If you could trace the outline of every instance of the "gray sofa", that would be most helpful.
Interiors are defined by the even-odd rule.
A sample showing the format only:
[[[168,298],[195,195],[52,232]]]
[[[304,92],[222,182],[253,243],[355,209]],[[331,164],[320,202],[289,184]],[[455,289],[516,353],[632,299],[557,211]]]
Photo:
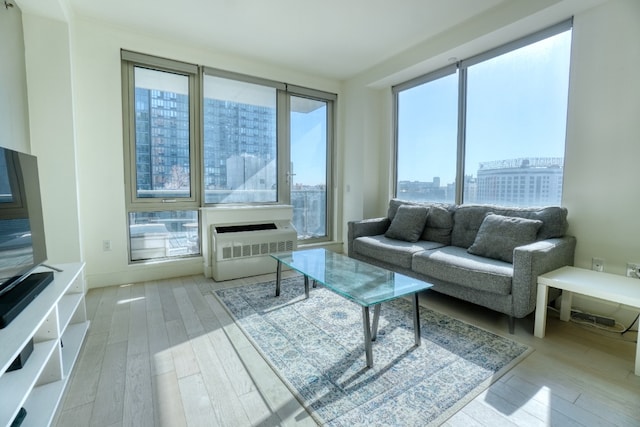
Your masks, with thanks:
[[[573,265],[576,239],[565,234],[567,229],[567,209],[560,207],[524,208],[484,205],[461,205],[420,203],[391,199],[387,217],[348,222],[348,256],[429,282],[434,285],[433,290],[486,307],[509,316],[509,331],[513,334],[515,318],[523,318],[534,311],[536,302],[537,276],[565,265]]]

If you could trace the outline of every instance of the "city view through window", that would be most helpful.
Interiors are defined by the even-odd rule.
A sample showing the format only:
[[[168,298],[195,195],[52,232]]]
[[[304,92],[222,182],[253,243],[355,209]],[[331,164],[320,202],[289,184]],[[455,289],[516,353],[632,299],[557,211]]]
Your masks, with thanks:
[[[287,185],[293,207],[293,222],[300,240],[326,236],[327,184],[327,101],[290,96],[290,166],[287,183],[278,183],[278,146],[276,128],[276,90],[269,87],[206,75],[204,80],[203,167],[202,181],[205,204],[278,203],[278,185]],[[190,193],[189,97],[185,86],[180,80],[162,85],[157,84],[157,79],[144,78],[146,73],[162,73],[143,69],[135,87],[136,145],[136,185],[138,197],[169,199],[177,197],[187,197]],[[161,218],[172,213],[154,212],[153,219],[140,214],[131,219],[139,222],[172,222]],[[184,232],[185,223],[194,223],[193,215],[187,215],[182,224],[176,224],[173,233]]]
[[[465,76],[459,70],[398,92],[397,177],[397,197],[409,200],[455,203],[456,198],[456,178],[463,175],[462,197],[463,203],[480,203],[519,206],[561,205],[570,56],[571,34],[569,30],[483,61],[463,66],[466,71],[464,123],[459,127],[459,80]],[[458,152],[458,132],[465,134],[463,154]]]

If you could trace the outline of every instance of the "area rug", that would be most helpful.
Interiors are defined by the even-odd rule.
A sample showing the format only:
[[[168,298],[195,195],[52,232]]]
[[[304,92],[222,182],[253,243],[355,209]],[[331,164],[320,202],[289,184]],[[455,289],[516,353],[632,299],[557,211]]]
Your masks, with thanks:
[[[414,426],[437,425],[443,422],[531,352],[529,347],[421,306],[421,345],[415,347],[411,304],[409,300],[399,299],[382,304],[377,340],[373,343],[374,368],[366,368],[363,338],[362,310],[360,306],[320,286],[311,290],[310,298],[305,300],[303,278],[299,276],[282,280],[281,296],[275,298],[275,281],[215,291],[217,296],[249,339],[307,410],[319,424],[330,426],[378,425],[385,426]]]

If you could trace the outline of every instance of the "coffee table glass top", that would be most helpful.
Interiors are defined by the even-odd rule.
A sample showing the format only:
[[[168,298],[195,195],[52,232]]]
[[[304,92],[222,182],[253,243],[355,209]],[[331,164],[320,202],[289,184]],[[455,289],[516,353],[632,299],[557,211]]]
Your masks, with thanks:
[[[324,249],[312,249],[271,254],[273,258],[301,273],[348,299],[352,300],[364,307],[368,307],[431,288],[432,284],[397,273]]]

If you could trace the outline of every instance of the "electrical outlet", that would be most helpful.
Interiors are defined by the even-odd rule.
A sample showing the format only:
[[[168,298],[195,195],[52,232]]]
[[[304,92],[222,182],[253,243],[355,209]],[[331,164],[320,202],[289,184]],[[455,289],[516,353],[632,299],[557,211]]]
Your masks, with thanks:
[[[111,240],[103,240],[103,251],[111,251]]]
[[[593,258],[592,259],[592,270],[600,272],[603,272],[604,270],[604,259],[595,257]]]
[[[628,262],[627,265],[626,275],[627,277],[638,278],[640,279],[640,263],[634,263]]]

